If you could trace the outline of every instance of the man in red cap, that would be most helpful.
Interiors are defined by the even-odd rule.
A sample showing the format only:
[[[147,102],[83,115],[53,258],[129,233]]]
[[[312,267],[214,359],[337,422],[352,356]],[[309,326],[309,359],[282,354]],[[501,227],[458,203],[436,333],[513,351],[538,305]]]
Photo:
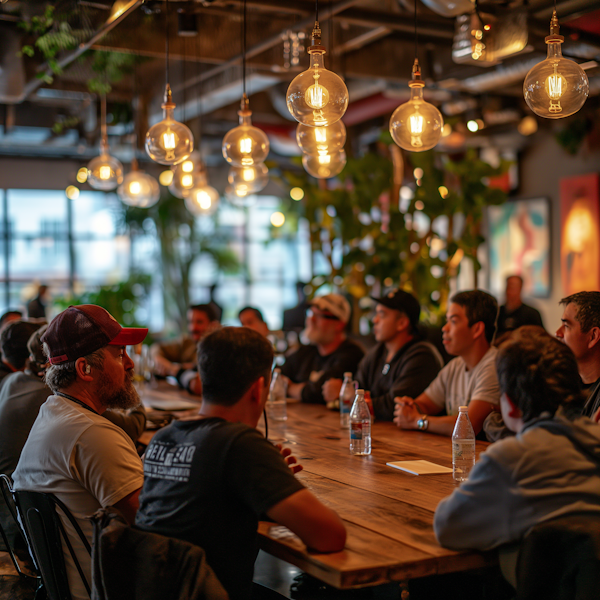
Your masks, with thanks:
[[[125,432],[101,415],[109,408],[130,408],[139,404],[139,397],[133,385],[133,363],[126,352],[126,346],[142,342],[149,330],[140,328],[124,328],[103,308],[93,305],[70,306],[50,323],[41,340],[50,365],[46,373],[46,382],[53,392],[42,406],[24,447],[13,476],[15,489],[51,493],[64,502],[77,520],[91,543],[92,531],[89,518],[98,508],[114,505],[133,523],[138,506],[138,495],[143,482],[142,464],[132,441]],[[67,570],[73,600],[88,599],[87,593],[67,552]],[[76,535],[72,534],[65,518],[65,526],[87,578],[91,582],[90,558]]]

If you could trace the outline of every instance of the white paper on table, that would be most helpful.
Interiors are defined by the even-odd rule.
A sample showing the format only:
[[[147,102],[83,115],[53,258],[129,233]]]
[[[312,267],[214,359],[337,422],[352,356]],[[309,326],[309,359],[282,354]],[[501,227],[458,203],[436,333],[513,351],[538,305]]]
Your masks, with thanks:
[[[412,461],[406,461],[388,462],[386,465],[415,475],[428,474],[452,473],[452,468],[445,467],[425,460],[416,460]]]

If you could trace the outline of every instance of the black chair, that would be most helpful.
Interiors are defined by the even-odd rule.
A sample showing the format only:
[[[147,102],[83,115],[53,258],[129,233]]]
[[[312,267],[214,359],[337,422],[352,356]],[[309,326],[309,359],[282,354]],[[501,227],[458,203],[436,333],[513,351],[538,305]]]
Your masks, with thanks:
[[[91,547],[85,535],[67,507],[57,498],[51,494],[13,489],[11,480],[3,476],[13,499],[19,522],[42,579],[43,586],[49,600],[71,600],[71,597],[63,551],[63,541],[72,558],[87,592],[91,596],[90,586],[84,574],[57,510],[57,507],[69,521],[80,538],[87,552],[91,554]]]
[[[521,543],[517,564],[517,600],[597,600],[600,596],[600,516],[582,514],[563,517],[539,524],[534,527]]]

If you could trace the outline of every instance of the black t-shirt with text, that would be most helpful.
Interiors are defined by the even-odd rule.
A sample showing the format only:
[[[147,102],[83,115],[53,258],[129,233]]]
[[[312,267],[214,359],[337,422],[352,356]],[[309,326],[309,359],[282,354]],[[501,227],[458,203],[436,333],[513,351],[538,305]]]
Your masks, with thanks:
[[[135,524],[142,529],[185,540],[200,546],[205,550],[208,562],[227,591],[231,600],[249,599],[257,546],[257,528],[259,517],[281,501],[303,488],[302,484],[296,479],[276,448],[256,430],[241,423],[231,423],[219,418],[207,418],[197,420],[177,421],[156,433],[144,457],[144,483],[140,498],[140,505]]]

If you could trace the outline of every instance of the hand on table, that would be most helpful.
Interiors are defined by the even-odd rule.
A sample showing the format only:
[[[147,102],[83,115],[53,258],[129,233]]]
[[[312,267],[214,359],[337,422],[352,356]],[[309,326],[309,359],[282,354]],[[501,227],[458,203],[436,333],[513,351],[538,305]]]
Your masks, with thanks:
[[[417,422],[422,416],[414,399],[406,396],[394,398],[395,404],[394,417],[393,421],[400,429],[417,429]]]
[[[335,379],[333,378],[328,380],[323,384],[322,389],[323,398],[324,398],[326,402],[332,402],[339,398],[340,391],[343,383],[341,379]]]
[[[298,460],[293,456],[292,452],[289,448],[285,448],[280,444],[275,444],[275,447],[278,449],[285,460],[288,466],[294,474],[300,472],[304,467],[296,461]]]

